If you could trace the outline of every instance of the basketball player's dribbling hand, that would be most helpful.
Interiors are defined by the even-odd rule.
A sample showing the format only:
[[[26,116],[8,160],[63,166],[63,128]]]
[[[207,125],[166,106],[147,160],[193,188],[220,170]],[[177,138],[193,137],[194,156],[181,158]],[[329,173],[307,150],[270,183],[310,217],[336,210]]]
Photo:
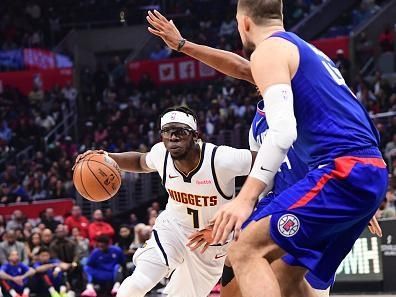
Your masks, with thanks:
[[[73,171],[74,169],[78,163],[89,155],[94,154],[104,154],[108,153],[103,150],[89,150],[83,153],[84,154],[79,154],[76,159],[73,167],[72,168]]]
[[[155,10],[152,12],[148,10],[148,16],[145,17],[149,23],[153,28],[148,27],[148,31],[153,34],[160,37],[166,43],[168,47],[174,50],[177,50],[180,40],[183,39],[178,29],[174,24],[172,20],[169,21],[159,12]]]
[[[245,200],[241,197],[237,197],[232,201],[223,206],[216,214],[212,222],[214,223],[213,232],[213,244],[225,244],[230,234],[234,231],[234,239],[238,240],[241,230],[243,224],[249,217],[253,211],[254,205]]]

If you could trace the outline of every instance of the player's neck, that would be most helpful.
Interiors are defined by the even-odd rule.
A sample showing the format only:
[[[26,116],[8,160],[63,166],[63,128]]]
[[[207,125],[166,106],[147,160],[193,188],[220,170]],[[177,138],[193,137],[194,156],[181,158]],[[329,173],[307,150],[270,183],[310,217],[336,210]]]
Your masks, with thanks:
[[[256,47],[262,42],[268,38],[276,32],[282,31],[286,31],[285,30],[282,24],[275,24],[268,26],[256,27],[256,28],[252,33],[252,40]]]
[[[200,144],[196,143],[183,159],[178,160],[174,160],[174,163],[178,170],[182,172],[186,175],[187,175],[197,167],[199,163],[202,156],[201,155],[201,149]]]

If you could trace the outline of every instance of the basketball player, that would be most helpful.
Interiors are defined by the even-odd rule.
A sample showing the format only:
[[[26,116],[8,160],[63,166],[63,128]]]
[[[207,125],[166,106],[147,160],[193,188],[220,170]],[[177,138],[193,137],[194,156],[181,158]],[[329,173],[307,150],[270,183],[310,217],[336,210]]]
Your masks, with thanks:
[[[213,230],[214,242],[222,243],[226,241],[231,231],[235,232],[236,241],[231,245],[228,254],[243,296],[248,297],[315,296],[315,291],[305,282],[304,275],[310,270],[321,282],[330,284],[337,268],[349,251],[382,202],[387,186],[387,170],[378,147],[379,143],[378,134],[367,113],[346,85],[339,71],[326,55],[294,34],[283,30],[282,0],[239,0],[237,12],[238,28],[245,50],[251,53],[251,69],[253,78],[264,98],[266,117],[269,128],[264,138],[252,170],[237,198],[225,206],[217,213]],[[266,207],[254,213],[252,217],[253,221],[240,233],[242,225],[250,216],[259,195],[272,179],[292,144],[302,161],[308,165],[309,171],[305,177],[273,199]],[[282,275],[280,282],[269,264],[288,253],[287,265],[284,261],[276,272]],[[262,290],[262,283],[266,284],[266,290]]]
[[[228,244],[213,246],[209,246],[205,254],[190,251],[186,246],[190,234],[207,226],[220,206],[227,203],[234,197],[235,185],[235,177],[249,174],[253,161],[253,153],[248,150],[215,145],[199,141],[198,137],[196,116],[187,108],[181,107],[166,111],[161,118],[161,131],[162,141],[154,146],[149,153],[145,154],[130,152],[108,155],[116,161],[122,170],[133,172],[158,172],[169,195],[169,199],[165,210],[159,216],[153,229],[153,235],[144,248],[138,249],[134,256],[134,262],[137,267],[133,274],[122,282],[117,297],[142,297],[149,291],[163,278],[173,275],[165,291],[172,297],[206,297],[220,278],[226,254]],[[88,151],[75,161],[78,162],[93,151]]]
[[[157,11],[153,11],[148,13],[147,19],[154,28],[148,28],[150,32],[162,38],[167,45],[171,48],[182,52],[210,66],[227,75],[254,83],[251,73],[249,61],[233,53],[196,44],[192,42],[184,40],[179,31],[172,21],[169,21]],[[274,187],[269,196],[262,200],[257,207],[257,211],[263,208],[277,195],[287,188],[291,186],[304,177],[308,170],[307,166],[300,160],[293,149],[290,149],[287,157],[282,164],[275,177]],[[254,151],[258,151],[265,134],[268,127],[265,117],[264,106],[264,101],[259,101],[257,111],[251,127],[249,138],[250,149]],[[222,280],[222,296],[238,296],[238,289],[233,279],[233,270],[229,267],[225,265]],[[313,288],[317,288],[319,296],[328,296],[328,290],[325,291],[321,290],[328,287],[327,283],[323,284],[310,272],[306,277]],[[192,243],[201,242],[192,249],[195,249],[204,244],[205,234],[202,232],[198,232],[191,237]],[[369,228],[372,233],[382,237],[382,232],[374,216]]]

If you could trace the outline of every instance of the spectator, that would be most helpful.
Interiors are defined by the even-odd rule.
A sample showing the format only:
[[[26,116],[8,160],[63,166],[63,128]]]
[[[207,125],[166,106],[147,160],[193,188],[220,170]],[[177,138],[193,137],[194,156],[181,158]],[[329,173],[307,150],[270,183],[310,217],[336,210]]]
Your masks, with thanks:
[[[67,228],[64,224],[60,224],[56,226],[55,237],[50,246],[51,255],[63,262],[71,264],[74,264],[74,266],[77,266],[77,260],[76,247],[75,243],[67,238]]]
[[[29,238],[32,233],[33,229],[33,226],[31,222],[27,221],[28,222],[25,222],[23,231],[23,235],[25,239]]]
[[[358,63],[361,67],[362,66],[372,57],[374,48],[373,42],[371,39],[367,38],[367,36],[366,32],[362,32],[359,36],[356,45],[356,55],[358,59]]]
[[[104,221],[111,225],[115,231],[116,229],[117,231],[118,227],[117,220],[116,219],[113,215],[112,209],[110,208],[106,208],[104,211]]]
[[[38,232],[33,232],[28,239],[26,243],[26,252],[30,263],[34,263],[34,262],[38,261],[38,256],[39,248],[40,250],[42,244],[41,239],[41,234]]]
[[[389,164],[392,163],[392,159],[395,155],[396,157],[396,134],[394,134],[392,138],[392,141],[388,142],[386,145],[384,152],[385,157]]]
[[[28,258],[26,254],[25,245],[21,242],[16,241],[16,235],[14,230],[8,230],[5,235],[3,240],[0,244],[0,263],[5,263],[7,259],[9,254],[12,250],[16,250],[18,253],[19,258],[24,264],[28,264]]]
[[[165,46],[161,46],[160,44],[156,44],[155,47],[155,48],[150,54],[150,59],[153,60],[158,60],[165,59],[169,58],[172,52],[172,50]]]
[[[60,223],[59,221],[54,218],[54,209],[52,208],[47,208],[44,213],[42,217],[41,222],[49,229],[53,232],[54,232],[56,228]]]
[[[3,294],[5,293],[12,297],[18,296],[17,294],[21,295],[21,297],[28,297],[30,292],[28,285],[28,278],[35,274],[35,270],[20,261],[19,255],[16,250],[11,250],[8,256],[8,263],[3,264],[0,269],[0,279],[2,279]]]
[[[390,25],[387,25],[384,30],[381,34],[379,38],[379,43],[383,52],[392,52],[394,49],[394,32],[392,32],[391,27]]]
[[[35,293],[39,296],[43,296],[60,297],[66,294],[66,290],[65,281],[63,271],[69,270],[70,264],[64,263],[59,260],[55,258],[51,258],[50,251],[47,247],[41,247],[38,254],[39,260],[32,266],[36,271],[35,279],[31,289]]]
[[[2,238],[2,236],[6,229],[6,222],[3,215],[0,214],[0,238]]]
[[[99,123],[98,128],[95,132],[94,137],[95,143],[100,143],[108,138],[108,132],[107,128],[104,127],[103,123]]]
[[[68,101],[70,107],[74,107],[76,105],[76,101],[78,93],[76,89],[77,88],[74,88],[71,82],[68,82],[62,90],[63,91],[61,91],[63,95]]]
[[[131,213],[129,217],[129,226],[132,230],[138,223],[138,219],[135,213]]]
[[[89,255],[89,242],[88,238],[82,237],[78,228],[74,227],[72,230],[72,235],[70,238],[72,242],[76,245],[76,256],[78,260],[79,261],[77,262],[84,266]]]
[[[29,192],[30,199],[33,201],[43,200],[48,198],[48,195],[46,190],[44,189],[43,188],[41,183],[39,179],[35,178],[37,179],[34,179],[32,188]]]
[[[226,36],[230,36],[235,34],[237,30],[237,24],[234,16],[230,14],[228,14],[226,18],[222,21],[218,35],[221,37]]]
[[[56,123],[54,117],[50,114],[44,113],[46,112],[41,112],[39,116],[37,117],[35,122],[36,124],[37,125],[42,128],[44,133],[48,133],[55,125]]]
[[[22,185],[20,185],[16,177],[12,176],[9,180],[9,185],[8,185],[5,197],[2,198],[2,202],[5,203],[25,202],[29,200],[29,198],[28,194]]]
[[[28,97],[30,102],[32,106],[39,107],[42,103],[44,99],[44,93],[39,86],[35,85],[32,90],[29,94]],[[44,114],[41,115],[44,116]]]
[[[7,122],[4,119],[0,127],[0,141],[2,141],[6,143],[9,143],[12,137],[12,131],[9,127]]]
[[[49,197],[51,197],[51,199],[55,199],[64,198],[66,197],[66,193],[62,180],[58,179],[57,180],[54,189],[50,189],[49,193]]]
[[[103,214],[101,210],[96,210],[93,214],[93,222],[89,224],[88,231],[91,247],[95,246],[95,238],[101,235],[105,235],[109,237],[111,239],[113,238],[115,233],[113,227],[109,224],[105,222],[104,221]]]
[[[350,72],[349,74],[350,68],[350,64],[349,60],[345,57],[344,52],[342,49],[338,49],[336,53],[337,55],[335,62],[336,67],[338,68],[344,78],[348,81],[349,81],[350,77]]]
[[[18,228],[23,228],[24,222],[25,224],[26,219],[21,210],[15,210],[12,215],[12,216],[11,220],[8,221],[6,227],[7,230],[14,230]]]
[[[143,247],[144,244],[149,238],[150,240],[152,228],[150,226],[146,226],[145,224],[140,223],[136,225],[134,230],[135,232],[134,236],[134,240],[130,247],[131,254],[135,253],[137,249]]]
[[[79,235],[85,238],[89,237],[88,236],[88,228],[89,222],[87,218],[81,214],[81,208],[78,206],[73,206],[70,216],[66,218],[65,223],[65,224],[71,232],[73,228],[78,228],[79,231]]]
[[[160,212],[161,211],[159,202],[155,201],[153,203],[152,201],[151,208],[157,212],[157,216]]]
[[[132,257],[133,255],[130,250],[130,247],[133,241],[133,236],[131,232],[131,229],[126,225],[121,225],[119,232],[119,237],[116,245],[121,248],[121,249],[124,253],[127,262],[131,262],[132,261]]]
[[[47,247],[49,249],[53,239],[53,233],[50,229],[46,228],[42,230],[41,236],[42,242],[42,246]]]
[[[124,255],[121,249],[116,246],[110,245],[110,238],[104,234],[96,238],[97,248],[94,249],[88,259],[87,264],[84,268],[84,271],[87,277],[88,283],[85,291],[80,295],[91,297],[96,295],[93,285],[94,283],[101,284],[109,283],[113,284],[112,294],[116,294],[120,284],[122,275],[120,270],[122,265],[124,265],[125,261]]]

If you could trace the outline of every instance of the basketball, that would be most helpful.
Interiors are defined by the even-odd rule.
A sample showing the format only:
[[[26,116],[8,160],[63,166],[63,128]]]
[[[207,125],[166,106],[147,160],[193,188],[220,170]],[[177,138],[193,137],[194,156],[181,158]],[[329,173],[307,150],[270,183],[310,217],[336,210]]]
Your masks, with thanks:
[[[121,185],[121,178],[119,166],[112,158],[104,154],[91,154],[76,164],[73,175],[73,182],[78,192],[85,198],[91,201],[98,202],[107,200],[114,196],[118,191]]]

